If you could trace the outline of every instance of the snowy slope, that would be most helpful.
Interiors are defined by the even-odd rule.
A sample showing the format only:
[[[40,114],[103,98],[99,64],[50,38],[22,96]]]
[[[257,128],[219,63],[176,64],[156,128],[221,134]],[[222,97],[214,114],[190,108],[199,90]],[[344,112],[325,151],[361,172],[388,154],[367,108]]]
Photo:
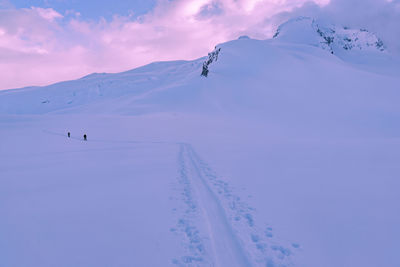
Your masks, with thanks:
[[[41,114],[68,108],[85,105],[94,102],[100,102],[105,99],[116,99],[128,95],[133,98],[140,98],[154,90],[161,90],[171,87],[177,87],[191,76],[198,73],[193,73],[201,63],[200,61],[188,62],[178,61],[176,62],[163,62],[155,63],[127,72],[116,74],[92,74],[78,80],[59,83],[45,87],[37,87],[15,90],[3,91],[1,94],[2,102],[1,109],[7,113],[24,114]],[[28,103],[23,105],[19,103]]]
[[[242,38],[218,45],[208,56],[192,61],[159,62],[126,72],[113,74],[93,74],[80,79],[47,86],[0,91],[0,212],[3,218],[0,222],[0,266],[333,266],[400,266],[397,256],[400,218],[399,204],[400,114],[399,98],[400,63],[375,35],[366,31],[326,25],[309,18],[298,18],[281,25],[274,39],[262,40]],[[88,142],[82,142],[83,133],[88,135]],[[68,131],[72,133],[72,138],[65,137]]]
[[[309,18],[300,18],[288,22],[280,26],[274,39],[264,41],[248,39],[241,39],[218,45],[219,59],[217,54],[210,54],[211,58],[203,58],[192,61],[163,62],[155,63],[127,72],[115,74],[93,74],[77,80],[60,83],[44,87],[9,90],[0,92],[0,112],[16,114],[72,113],[80,112],[114,114],[138,114],[164,111],[175,112],[179,111],[192,112],[210,110],[219,110],[249,108],[254,109],[264,105],[259,96],[266,97],[272,94],[281,93],[280,87],[290,91],[292,87],[303,88],[308,87],[312,77],[316,84],[335,83],[336,90],[329,90],[338,96],[342,94],[341,90],[347,90],[349,80],[359,83],[357,87],[349,88],[350,92],[358,90],[369,90],[379,84],[386,87],[388,83],[392,84],[400,72],[398,67],[400,63],[384,50],[379,38],[365,30],[353,30],[322,27],[316,21]],[[200,76],[206,63],[209,77]],[[230,86],[220,86],[228,82]],[[335,52],[330,56],[329,51]]]

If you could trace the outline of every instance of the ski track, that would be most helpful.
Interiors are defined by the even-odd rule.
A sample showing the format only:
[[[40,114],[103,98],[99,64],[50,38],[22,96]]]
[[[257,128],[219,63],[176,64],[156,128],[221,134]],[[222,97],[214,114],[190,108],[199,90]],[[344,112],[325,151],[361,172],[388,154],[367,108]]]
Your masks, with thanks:
[[[229,184],[220,179],[216,174],[198,155],[190,144],[179,143],[179,153],[178,157],[179,167],[179,182],[185,207],[177,225],[184,237],[184,245],[187,249],[187,255],[172,261],[179,266],[263,266],[274,267],[293,266],[289,256],[293,254],[291,250],[282,245],[273,238],[272,228],[267,225],[261,228],[257,226],[254,214],[254,209],[241,200],[241,198],[233,194]]]
[[[206,246],[207,240],[205,236],[200,235],[200,231],[196,225],[196,221],[201,220],[199,217],[198,206],[193,190],[192,182],[189,176],[189,170],[185,159],[183,147],[180,147],[178,158],[179,172],[178,181],[181,188],[181,199],[184,205],[181,209],[183,210],[183,215],[178,220],[176,228],[171,228],[172,233],[178,229],[183,237],[183,245],[186,251],[186,255],[182,256],[178,259],[173,259],[172,262],[179,266],[212,266],[212,260],[207,247]]]
[[[200,167],[197,160],[195,159],[193,150],[190,145],[183,145],[183,149],[186,151],[186,155],[191,168],[192,180],[199,197],[199,201],[202,206],[205,221],[208,227],[210,238],[212,242],[213,249],[216,266],[249,266],[250,264],[247,253],[246,253],[237,237],[234,233],[231,225],[226,217],[225,212],[218,199],[214,194],[203,176],[203,172]]]

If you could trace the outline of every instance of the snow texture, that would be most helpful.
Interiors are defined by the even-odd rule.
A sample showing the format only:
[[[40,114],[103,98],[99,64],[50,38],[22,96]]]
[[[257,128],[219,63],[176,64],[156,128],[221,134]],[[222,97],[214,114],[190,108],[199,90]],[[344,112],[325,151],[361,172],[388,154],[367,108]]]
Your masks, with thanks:
[[[397,255],[398,248],[400,216],[398,211],[400,178],[400,105],[400,62],[390,54],[376,36],[367,31],[325,26],[309,18],[297,18],[279,27],[276,37],[270,40],[244,38],[221,44],[206,57],[191,61],[156,62],[127,72],[112,74],[93,74],[74,81],[67,81],[44,87],[31,87],[0,92],[0,266],[78,266],[382,266],[395,267],[400,265]]]

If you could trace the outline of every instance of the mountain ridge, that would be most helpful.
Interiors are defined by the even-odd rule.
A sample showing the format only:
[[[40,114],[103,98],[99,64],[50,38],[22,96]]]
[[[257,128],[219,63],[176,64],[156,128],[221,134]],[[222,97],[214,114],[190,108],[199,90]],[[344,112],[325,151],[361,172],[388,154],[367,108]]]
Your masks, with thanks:
[[[228,112],[239,113],[244,110],[257,110],[263,113],[269,100],[266,96],[286,91],[290,88],[305,88],[316,82],[313,86],[341,81],[337,86],[347,88],[342,82],[346,80],[352,81],[356,84],[364,84],[364,79],[373,85],[377,83],[385,84],[393,80],[397,81],[399,63],[391,58],[387,52],[367,46],[368,49],[341,49],[342,53],[336,52],[332,55],[321,46],[315,45],[315,41],[320,42],[322,38],[312,25],[316,21],[307,17],[290,21],[278,28],[279,34],[274,38],[266,40],[258,40],[244,37],[217,45],[208,56],[189,61],[185,60],[156,62],[131,70],[119,73],[94,73],[75,80],[62,82],[42,87],[32,87],[15,90],[0,91],[0,114],[41,114],[46,113],[85,112],[116,113],[130,115],[159,112]],[[269,88],[262,88],[264,84],[269,84]],[[365,84],[366,87],[372,89],[370,85]]]

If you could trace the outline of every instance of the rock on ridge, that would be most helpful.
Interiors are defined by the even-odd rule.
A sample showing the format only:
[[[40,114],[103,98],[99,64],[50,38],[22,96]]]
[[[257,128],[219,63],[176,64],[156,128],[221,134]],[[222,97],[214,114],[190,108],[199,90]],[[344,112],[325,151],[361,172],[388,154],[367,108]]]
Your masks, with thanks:
[[[209,65],[214,62],[218,60],[218,56],[221,50],[221,48],[219,48],[215,47],[214,51],[208,53],[208,57],[206,61],[203,64],[203,66],[201,76],[207,77],[209,72]]]

